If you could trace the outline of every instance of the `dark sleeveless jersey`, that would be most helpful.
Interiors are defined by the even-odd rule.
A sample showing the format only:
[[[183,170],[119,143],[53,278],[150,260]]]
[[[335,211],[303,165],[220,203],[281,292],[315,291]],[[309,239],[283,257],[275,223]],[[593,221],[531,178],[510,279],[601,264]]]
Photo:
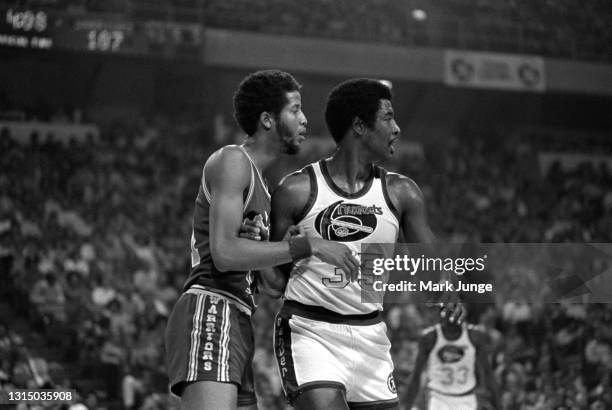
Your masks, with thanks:
[[[192,269],[184,287],[185,291],[194,284],[202,285],[211,290],[229,298],[251,310],[255,307],[253,296],[254,285],[252,271],[231,271],[221,272],[214,265],[210,249],[209,212],[211,197],[206,185],[206,179],[203,171],[203,176],[195,203],[191,244],[191,251]],[[249,186],[244,193],[243,219],[251,219],[260,214],[264,224],[268,229],[271,201],[267,187],[259,171],[242,146],[235,146],[244,152],[244,161],[249,161],[251,168],[251,178]]]

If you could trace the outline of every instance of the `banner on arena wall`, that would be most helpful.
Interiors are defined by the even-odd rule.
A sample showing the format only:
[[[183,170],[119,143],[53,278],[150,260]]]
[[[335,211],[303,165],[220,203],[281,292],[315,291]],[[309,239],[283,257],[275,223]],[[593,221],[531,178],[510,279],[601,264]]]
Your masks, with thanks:
[[[521,91],[528,91],[543,92],[546,88],[546,76],[544,59],[540,57],[493,53],[467,52],[454,50],[444,50],[444,63],[445,69],[444,78],[445,84],[451,86],[485,88]]]
[[[605,164],[610,168],[612,168],[612,156],[608,155],[598,155],[579,153],[553,152],[538,152],[538,160],[540,175],[544,176],[548,173],[550,168],[553,164],[558,163],[564,171],[569,171],[574,170],[579,166],[585,163],[589,163],[595,168],[599,167],[603,164]]]

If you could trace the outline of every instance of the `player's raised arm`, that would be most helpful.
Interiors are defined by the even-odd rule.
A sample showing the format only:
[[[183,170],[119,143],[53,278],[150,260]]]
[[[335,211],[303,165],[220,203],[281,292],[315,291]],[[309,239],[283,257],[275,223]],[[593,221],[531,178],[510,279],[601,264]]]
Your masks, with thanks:
[[[244,155],[238,148],[226,147],[211,158],[205,167],[204,177],[202,183],[207,183],[211,195],[210,204],[210,245],[212,257],[215,265],[220,271],[259,269],[289,262],[292,260],[288,242],[278,242],[274,243],[253,241],[239,237],[239,232],[242,221],[244,202],[244,191],[248,189],[251,178],[251,165],[246,159]]]
[[[416,399],[421,386],[421,378],[428,361],[429,355],[435,344],[436,340],[436,331],[427,331],[420,337],[418,344],[418,351],[413,371],[411,375],[406,394],[406,399],[405,403],[407,409],[411,409]]]
[[[477,329],[469,329],[469,335],[476,349],[476,364],[475,362],[478,383],[486,387],[495,409],[501,409],[501,394],[490,361],[490,350],[491,342],[487,334]]]

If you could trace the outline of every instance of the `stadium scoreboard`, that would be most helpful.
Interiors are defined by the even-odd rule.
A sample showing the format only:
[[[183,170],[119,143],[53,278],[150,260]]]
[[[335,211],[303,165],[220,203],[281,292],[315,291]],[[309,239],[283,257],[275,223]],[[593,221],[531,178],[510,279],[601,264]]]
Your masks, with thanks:
[[[164,21],[134,21],[105,15],[83,14],[22,8],[0,8],[0,47],[30,49],[65,50],[113,54],[146,55],[166,57],[200,58],[203,40],[203,27],[198,24],[183,23]]]
[[[49,35],[49,17],[47,13],[43,11],[21,10],[17,10],[10,8],[2,11],[2,18],[0,21],[0,46],[4,46],[24,48],[35,48],[48,49],[53,47],[53,39]]]

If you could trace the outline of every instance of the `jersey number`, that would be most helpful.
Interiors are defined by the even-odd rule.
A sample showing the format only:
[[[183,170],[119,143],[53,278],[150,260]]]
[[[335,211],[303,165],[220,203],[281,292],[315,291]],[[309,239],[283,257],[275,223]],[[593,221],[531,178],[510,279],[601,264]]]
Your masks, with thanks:
[[[441,384],[448,386],[456,384],[463,385],[467,383],[468,379],[468,368],[465,366],[461,366],[457,368],[445,366],[441,367],[442,377],[440,381]]]
[[[322,278],[322,283],[325,287],[332,288],[343,288],[347,286],[349,282],[348,276],[339,268],[335,267],[334,270],[334,275],[330,278]],[[382,255],[374,253],[359,253],[358,255],[363,264],[365,264],[367,272],[370,272],[369,262],[377,257],[381,257]],[[374,274],[366,274],[362,276],[360,271],[358,278],[358,283],[360,286],[367,285],[373,285],[374,281]]]
[[[322,284],[329,288],[342,288],[346,287],[349,282],[348,278],[342,270],[338,268],[334,268],[334,275],[330,278],[322,278]]]

